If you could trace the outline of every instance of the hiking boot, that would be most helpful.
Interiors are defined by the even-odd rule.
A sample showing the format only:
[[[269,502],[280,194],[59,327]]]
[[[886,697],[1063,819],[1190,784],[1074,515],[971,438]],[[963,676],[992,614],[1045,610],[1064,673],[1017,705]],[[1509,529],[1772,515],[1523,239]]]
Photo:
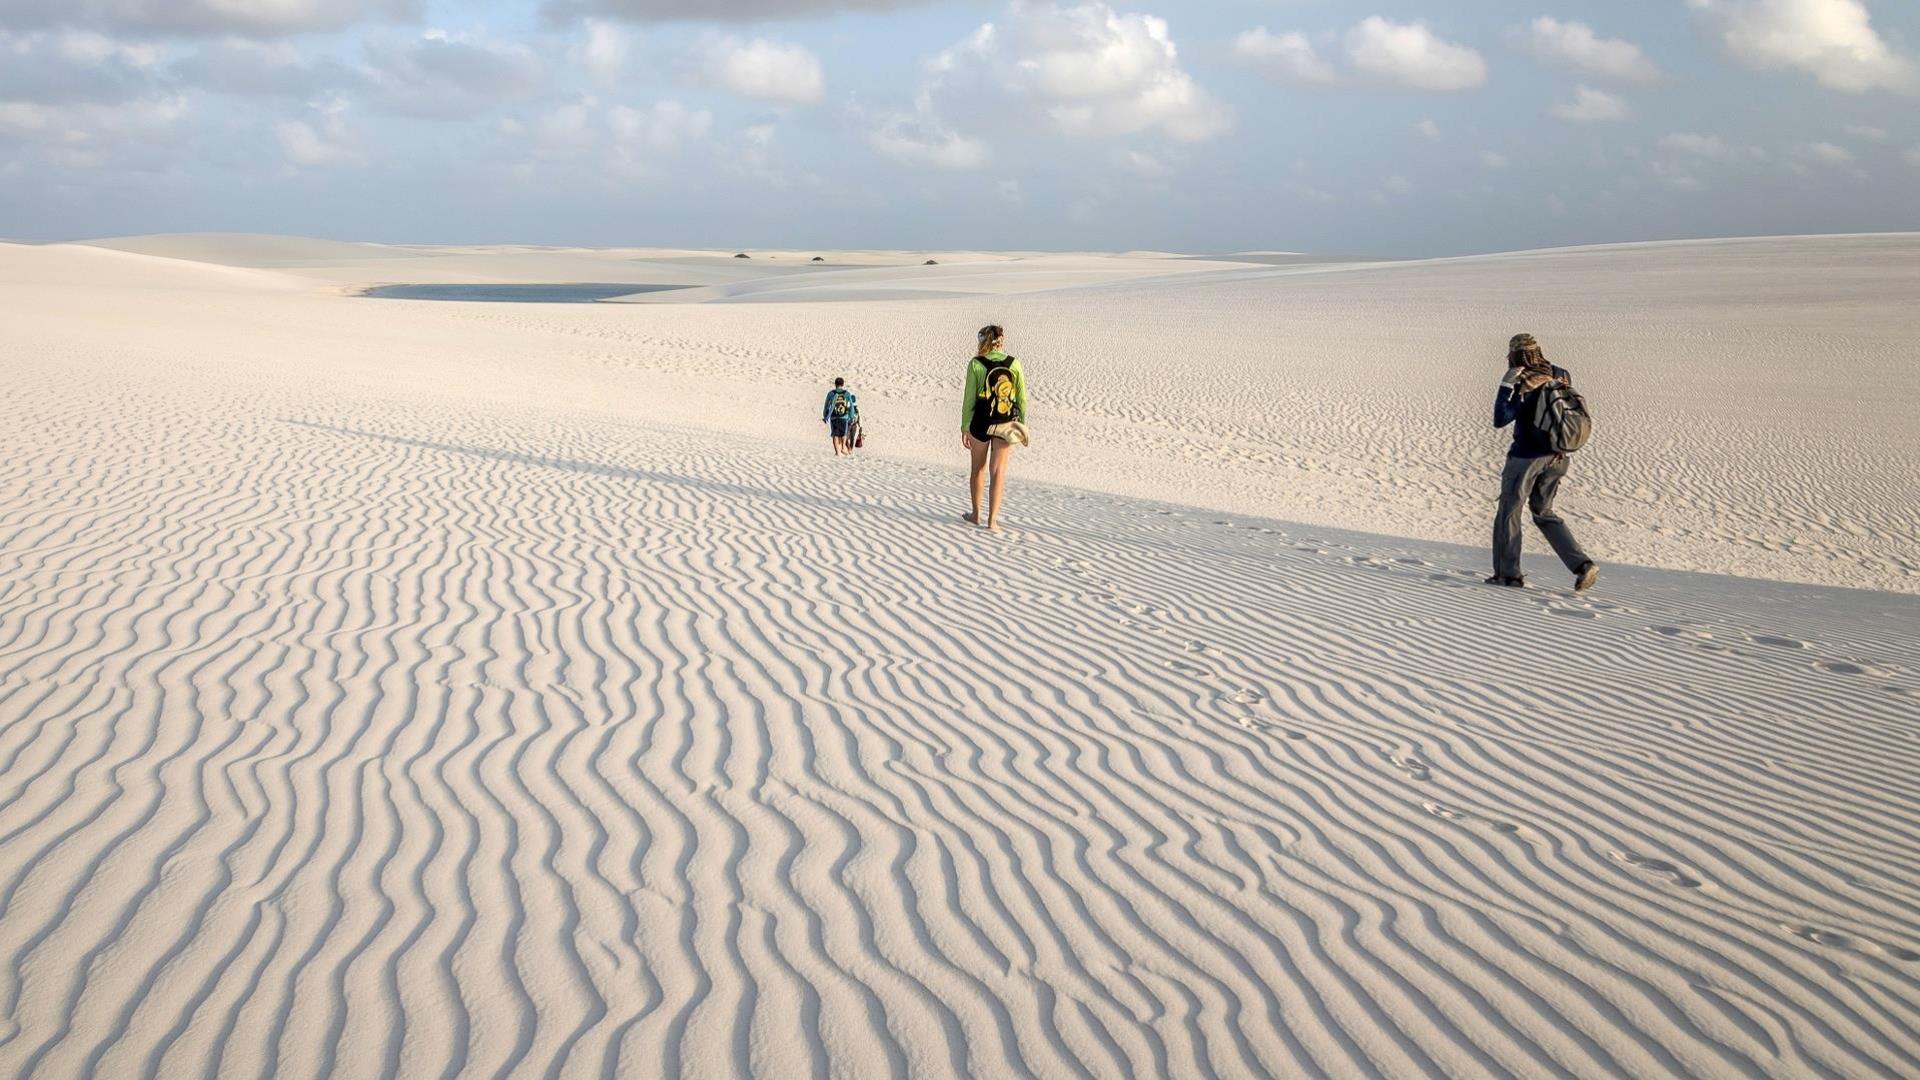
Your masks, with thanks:
[[[1599,573],[1599,568],[1594,562],[1588,561],[1577,571],[1574,586],[1575,593],[1588,591],[1596,583]]]
[[[1516,588],[1524,588],[1526,583],[1524,577],[1505,577],[1498,575],[1493,575],[1484,580],[1486,584]]]

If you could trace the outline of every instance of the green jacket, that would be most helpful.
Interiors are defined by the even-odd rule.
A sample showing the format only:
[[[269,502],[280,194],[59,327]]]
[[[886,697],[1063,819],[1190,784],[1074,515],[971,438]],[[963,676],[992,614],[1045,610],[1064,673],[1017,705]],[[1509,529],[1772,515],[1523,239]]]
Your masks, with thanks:
[[[976,356],[969,365],[965,392],[962,405],[962,429],[971,429],[976,403],[985,397],[987,392],[985,384],[987,369],[982,357]],[[1027,400],[1023,368],[1018,358],[1011,358],[1010,373],[1015,385],[1016,419],[1023,423],[1027,422]],[[1003,351],[995,350],[986,355],[985,359],[998,361],[1007,358]]]

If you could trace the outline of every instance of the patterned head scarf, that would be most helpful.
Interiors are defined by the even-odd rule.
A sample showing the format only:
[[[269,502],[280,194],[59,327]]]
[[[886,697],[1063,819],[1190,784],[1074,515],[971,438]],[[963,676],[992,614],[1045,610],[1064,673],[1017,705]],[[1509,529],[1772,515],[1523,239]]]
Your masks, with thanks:
[[[1534,336],[1527,333],[1516,334],[1509,342],[1508,367],[1522,369],[1517,385],[1518,393],[1528,393],[1553,380],[1554,376],[1552,367]]]

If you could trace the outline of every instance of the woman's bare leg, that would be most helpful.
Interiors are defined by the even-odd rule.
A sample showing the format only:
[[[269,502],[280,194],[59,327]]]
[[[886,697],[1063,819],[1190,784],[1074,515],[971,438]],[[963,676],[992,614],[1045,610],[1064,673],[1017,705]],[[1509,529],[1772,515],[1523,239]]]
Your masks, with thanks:
[[[970,447],[971,461],[969,481],[971,508],[968,520],[975,524],[980,524],[981,520],[980,514],[986,473],[989,457],[989,440],[975,440]]]
[[[1001,504],[1005,491],[1007,474],[1010,468],[1012,444],[1005,441],[995,439],[991,444],[992,475],[987,522],[988,528],[997,531]]]

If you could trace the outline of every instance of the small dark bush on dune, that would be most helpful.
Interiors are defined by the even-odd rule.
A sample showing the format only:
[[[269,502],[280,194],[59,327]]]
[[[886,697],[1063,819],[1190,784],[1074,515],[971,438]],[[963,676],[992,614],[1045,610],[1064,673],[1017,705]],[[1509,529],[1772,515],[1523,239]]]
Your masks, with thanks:
[[[927,259],[922,265],[932,266],[933,265],[938,265],[937,260],[933,259]]]
[[[733,257],[737,259],[748,259],[752,257],[745,253],[736,253]]]

